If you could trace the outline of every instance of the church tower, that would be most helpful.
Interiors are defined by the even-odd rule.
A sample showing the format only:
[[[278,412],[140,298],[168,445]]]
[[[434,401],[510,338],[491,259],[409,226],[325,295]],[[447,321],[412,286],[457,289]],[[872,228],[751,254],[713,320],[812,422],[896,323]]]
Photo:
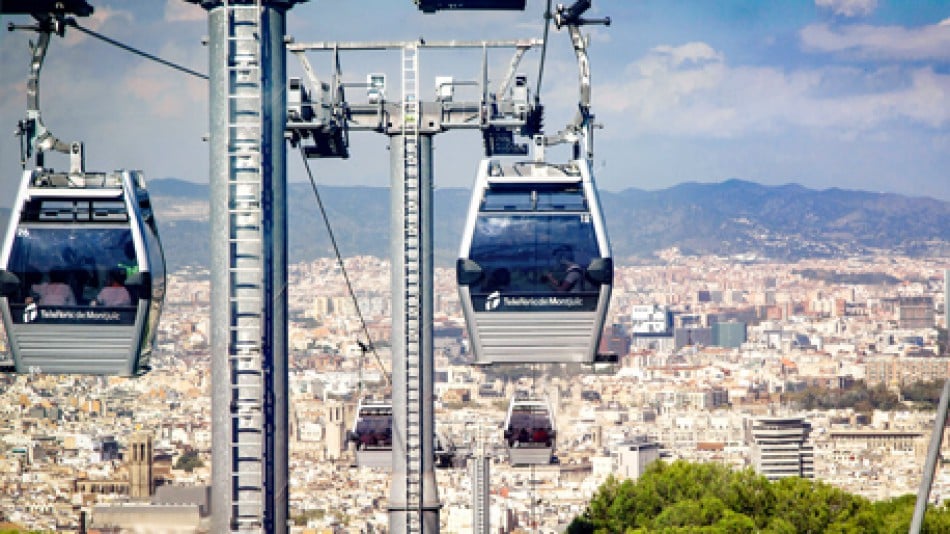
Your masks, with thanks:
[[[329,460],[335,460],[340,459],[346,449],[346,428],[344,404],[338,400],[328,400],[325,406],[325,415],[324,419],[326,424],[325,441],[325,458]]]
[[[152,436],[148,434],[136,434],[132,437],[129,447],[129,457],[127,464],[129,475],[130,487],[129,494],[132,499],[148,499],[153,493],[153,461]]]

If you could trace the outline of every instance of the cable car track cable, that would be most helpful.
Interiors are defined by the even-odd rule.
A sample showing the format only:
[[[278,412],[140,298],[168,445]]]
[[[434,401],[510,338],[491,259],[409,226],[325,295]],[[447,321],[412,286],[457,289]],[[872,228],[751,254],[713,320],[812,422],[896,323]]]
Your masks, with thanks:
[[[315,196],[331,242],[337,261],[339,265],[349,294],[352,300],[360,321],[361,327],[369,344],[369,348],[372,352],[382,373],[386,380],[388,386],[392,385],[391,378],[384,367],[370,335],[368,329],[342,258],[339,248],[326,211],[302,144],[299,148],[306,171]]]
[[[134,48],[92,30],[80,26],[72,17],[65,20],[67,24],[86,34],[99,39],[127,51],[172,68],[193,76],[201,78],[205,80],[209,80],[209,76],[187,68]]]
[[[552,0],[547,0],[546,10],[544,14],[545,21],[542,42],[542,47],[540,55],[538,78],[535,96],[535,102],[536,104],[540,102],[540,96],[542,85],[542,79],[543,75],[550,24],[553,18],[553,14],[551,10]]]

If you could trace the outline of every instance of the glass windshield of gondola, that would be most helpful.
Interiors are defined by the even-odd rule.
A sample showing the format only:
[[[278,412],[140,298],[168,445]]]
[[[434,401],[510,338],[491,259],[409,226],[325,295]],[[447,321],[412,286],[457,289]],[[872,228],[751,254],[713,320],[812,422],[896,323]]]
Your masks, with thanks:
[[[388,449],[392,447],[392,406],[364,406],[359,409],[355,432],[358,448],[363,450],[374,449]]]
[[[551,447],[554,437],[554,431],[550,415],[546,407],[539,404],[521,404],[515,403],[512,408],[505,434],[509,447],[530,447],[547,448]]]
[[[128,226],[95,227],[83,226],[54,226],[21,224],[17,229],[6,270],[16,276],[19,282],[19,289],[9,297],[13,323],[93,323],[130,325],[135,322],[135,307],[139,298],[147,295],[145,272],[140,274],[131,230]]]
[[[576,187],[521,188],[490,189],[486,192],[476,221],[468,258],[477,264],[483,274],[478,281],[469,286],[475,310],[497,311],[590,310],[596,310],[600,284],[586,274],[593,260],[601,257],[593,220],[581,191]]]

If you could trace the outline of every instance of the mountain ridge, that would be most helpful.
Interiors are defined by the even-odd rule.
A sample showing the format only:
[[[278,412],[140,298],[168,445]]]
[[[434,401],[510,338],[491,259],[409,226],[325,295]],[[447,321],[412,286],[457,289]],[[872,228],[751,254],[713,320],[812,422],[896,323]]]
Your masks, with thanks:
[[[785,261],[812,258],[850,257],[878,253],[913,256],[950,257],[950,202],[930,198],[835,188],[816,190],[792,183],[773,186],[732,178],[718,183],[686,182],[655,191],[632,187],[616,192],[603,190],[598,192],[607,225],[614,257],[621,261],[656,262],[655,252],[675,247],[685,254],[748,255]],[[187,265],[205,266],[209,265],[209,185],[172,178],[151,179],[148,185],[170,270]],[[390,253],[389,234],[389,188],[368,186],[319,186],[318,190],[337,243],[343,256],[366,255],[388,257]],[[289,261],[297,263],[335,254],[310,182],[295,182],[287,185]],[[439,188],[434,191],[434,242],[436,266],[447,267],[454,265],[470,199],[469,188]],[[6,222],[9,210],[0,210],[0,221]]]

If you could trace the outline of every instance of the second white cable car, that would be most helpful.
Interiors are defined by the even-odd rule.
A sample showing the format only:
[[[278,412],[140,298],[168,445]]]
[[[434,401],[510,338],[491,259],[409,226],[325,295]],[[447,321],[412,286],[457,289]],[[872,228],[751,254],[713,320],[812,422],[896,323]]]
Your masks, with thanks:
[[[613,266],[605,225],[587,160],[574,160],[562,165],[540,162],[521,162],[505,168],[498,160],[486,159],[480,164],[456,268],[460,300],[467,326],[475,364],[516,363],[591,363],[595,361],[611,294]]]

